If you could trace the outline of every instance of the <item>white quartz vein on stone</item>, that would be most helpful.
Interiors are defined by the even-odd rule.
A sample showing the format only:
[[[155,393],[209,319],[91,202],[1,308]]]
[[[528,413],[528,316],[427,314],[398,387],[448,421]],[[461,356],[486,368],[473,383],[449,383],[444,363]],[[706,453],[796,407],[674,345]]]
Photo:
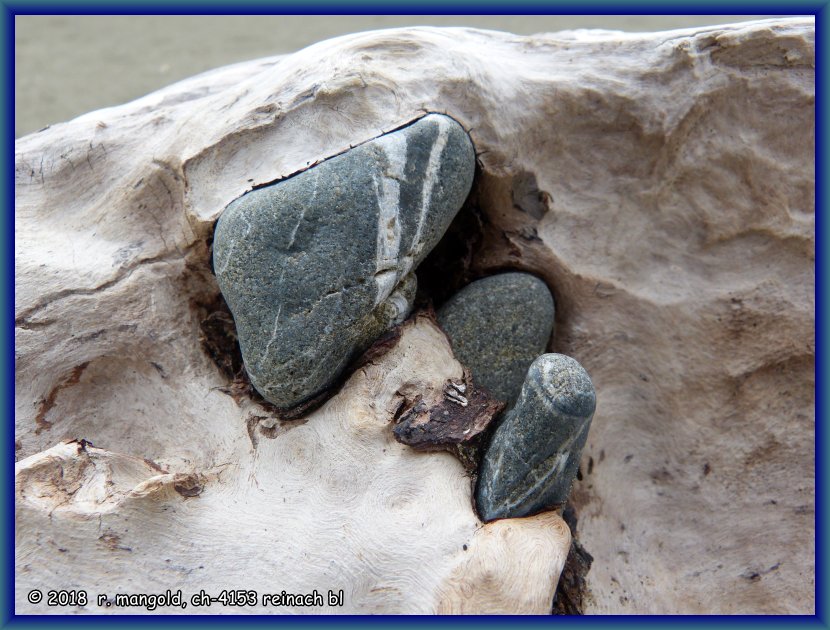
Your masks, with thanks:
[[[231,244],[226,253],[223,263],[221,267],[216,273],[224,273],[230,261],[236,244],[236,239]],[[240,214],[240,219],[245,222],[246,227],[245,231],[241,238],[247,238],[249,235],[252,228],[250,223],[244,214]]]
[[[552,468],[548,473],[538,478],[533,485],[517,498],[513,499],[506,507],[505,513],[509,513],[518,506],[524,505],[529,502],[529,498],[535,495],[537,498],[545,493],[552,484],[556,483],[570,456],[570,450],[563,450],[557,454]],[[566,446],[570,446],[573,442],[573,438],[566,443]]]
[[[379,184],[377,178],[373,176],[373,184],[378,202],[378,218],[375,280],[377,285],[377,291],[374,303],[376,306],[385,300],[393,290],[399,277],[397,272],[400,250],[401,231],[400,220],[400,181],[403,177],[406,163],[407,141],[403,134],[390,134],[379,139],[377,144],[386,156],[388,166],[384,170]]]
[[[290,250],[293,245],[300,225],[304,219],[306,212],[306,210],[316,202],[319,180],[319,170],[311,170],[314,174],[314,183],[311,197],[308,203],[303,204],[299,218],[290,235],[289,242],[286,248],[286,251]]]
[[[282,304],[279,304],[274,321],[272,333],[270,338],[263,352],[257,362],[257,370],[259,370],[264,360],[269,356],[270,348],[276,339],[277,335],[282,306]],[[285,267],[280,275],[279,284],[281,289],[284,280],[285,272]]]
[[[573,444],[591,422],[592,416],[584,419],[577,430],[573,431],[569,437],[560,447],[553,466],[549,473],[537,478],[534,484],[527,489],[523,494],[509,502],[509,504],[503,503],[499,504],[501,508],[507,507],[508,511],[520,505],[527,503],[530,497],[536,496],[537,498],[545,493],[551,485],[557,481],[557,477],[562,471],[567,460],[570,455]],[[499,463],[501,463],[501,454],[500,452]]]
[[[277,335],[278,329],[279,320],[281,313],[282,303],[278,307],[276,315],[274,321],[273,329],[271,337],[257,363],[257,368],[259,369],[262,363],[268,355],[270,351],[271,346],[275,340]]]
[[[430,207],[432,192],[438,180],[438,174],[441,164],[440,158],[446,145],[450,129],[450,122],[443,117],[436,116],[431,118],[438,126],[438,135],[432,146],[424,178],[421,198],[422,200],[417,227],[409,251],[404,257],[402,265],[402,274],[404,275],[412,269],[414,260],[421,252],[423,245],[421,241],[424,222]]]
[[[387,303],[392,306],[396,314],[391,321],[393,325],[401,324],[409,315],[411,307],[411,300],[407,297],[405,292],[407,281],[413,277],[405,277],[388,298]]]

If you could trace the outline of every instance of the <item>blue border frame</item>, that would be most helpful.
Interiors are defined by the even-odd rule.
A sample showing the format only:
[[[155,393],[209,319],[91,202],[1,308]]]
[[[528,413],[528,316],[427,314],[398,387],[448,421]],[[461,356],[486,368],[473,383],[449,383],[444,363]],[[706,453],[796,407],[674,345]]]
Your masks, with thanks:
[[[393,15],[531,15],[540,14],[563,15],[754,15],[765,9],[766,14],[790,15],[797,14],[818,16],[828,3],[815,0],[797,0],[793,2],[752,2],[748,0],[733,0],[725,4],[716,0],[688,1],[671,3],[643,0],[629,2],[610,0],[559,1],[553,0],[524,0],[509,4],[493,1],[489,2],[426,0],[399,2],[392,5],[387,2],[366,0],[361,1],[313,0],[298,2],[271,0],[243,0],[238,3],[222,2],[205,3],[194,0],[179,0],[175,2],[160,0],[131,0],[117,3],[91,0],[69,2],[38,0],[7,0],[1,3],[8,15],[27,15],[58,14],[71,15],[94,14],[117,15],[122,14],[168,15],[177,14],[210,15],[280,14],[289,15],[372,15],[376,14]]]
[[[816,356],[815,373],[816,395],[815,448],[816,503],[815,519],[816,533],[815,547],[816,553],[816,617],[824,626],[828,626],[827,607],[828,587],[826,582],[828,562],[825,534],[827,528],[828,490],[827,465],[822,455],[828,452],[826,417],[826,394],[828,382],[826,364],[828,347],[825,332],[825,325],[827,290],[827,254],[821,246],[827,242],[828,221],[824,213],[828,210],[827,183],[830,173],[827,160],[828,134],[825,113],[819,105],[828,103],[827,60],[828,49],[824,38],[830,24],[830,14],[827,3],[816,13],[816,152],[815,159],[816,181],[816,258],[815,262],[816,292]]]
[[[3,316],[4,334],[0,343],[3,372],[3,408],[5,419],[5,465],[0,472],[3,492],[2,545],[0,552],[4,578],[0,591],[0,624],[36,627],[56,624],[83,625],[159,624],[160,618],[172,624],[210,624],[269,623],[284,627],[320,624],[425,624],[450,627],[460,623],[491,626],[506,623],[588,625],[613,623],[707,625],[714,623],[732,626],[793,624],[828,627],[827,600],[830,595],[826,584],[827,549],[822,535],[827,527],[827,465],[821,455],[828,453],[825,419],[827,374],[826,370],[827,340],[824,329],[825,301],[827,296],[826,253],[821,245],[827,242],[827,183],[830,176],[827,160],[828,133],[823,108],[827,106],[827,48],[824,38],[830,24],[829,0],[785,3],[734,1],[726,5],[710,0],[691,4],[687,1],[664,6],[656,2],[618,2],[591,0],[560,2],[524,0],[514,4],[459,2],[448,4],[439,0],[398,3],[391,7],[380,2],[353,2],[346,4],[324,0],[311,0],[302,3],[248,0],[235,4],[217,2],[209,6],[192,0],[167,3],[160,0],[130,1],[115,5],[104,2],[8,1],[0,0],[4,61],[2,68],[6,97],[2,131],[7,149],[0,159],[4,175],[0,184],[4,202],[2,241]],[[102,617],[98,616],[64,617],[14,616],[14,492],[14,386],[14,240],[14,19],[15,15],[76,14],[191,14],[206,15],[237,14],[377,14],[400,15],[411,14],[480,15],[559,14],[564,15],[637,14],[686,15],[721,14],[749,15],[761,12],[772,14],[800,14],[816,16],[817,97],[816,114],[816,337],[817,351],[815,372],[816,380],[816,571],[815,575],[816,615],[812,616],[774,616],[642,617],[494,617],[446,618],[371,616],[286,619],[262,615],[246,616],[207,616],[179,617],[164,615]]]
[[[2,360],[2,396],[4,431],[3,443],[6,462],[0,474],[3,514],[0,530],[3,536],[3,543],[0,549],[3,583],[0,587],[0,623],[5,625],[13,613],[14,555],[14,413],[14,360],[13,356],[14,340],[14,186],[14,107],[13,102],[14,84],[14,19],[10,11],[4,5],[0,25],[3,35],[3,83],[6,95],[2,129],[5,148],[0,159],[3,169],[3,176],[0,181],[5,210],[2,214],[2,260],[0,272],[3,294],[2,304],[3,334],[0,343],[0,356]]]
[[[733,0],[726,5],[715,0],[688,1],[671,3],[643,0],[628,2],[609,0],[560,1],[552,0],[524,0],[511,4],[462,0],[450,3],[439,0],[425,0],[390,3],[369,0],[344,2],[328,0],[308,0],[304,2],[282,2],[278,0],[243,0],[238,3],[224,3],[217,1],[206,3],[189,0],[166,2],[162,0],[131,0],[118,3],[90,0],[72,2],[28,0],[0,1],[7,16],[22,15],[244,15],[524,15],[754,15],[763,12],[770,15],[819,15],[829,3],[813,0],[798,0],[791,3],[753,2],[746,0]]]

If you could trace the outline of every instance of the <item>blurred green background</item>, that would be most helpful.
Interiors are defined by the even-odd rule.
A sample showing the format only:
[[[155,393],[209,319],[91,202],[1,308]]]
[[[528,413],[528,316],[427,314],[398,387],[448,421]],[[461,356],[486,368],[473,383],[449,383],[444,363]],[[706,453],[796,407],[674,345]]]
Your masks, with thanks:
[[[15,16],[15,133],[17,137],[96,109],[126,102],[181,79],[215,67],[255,58],[293,52],[323,39],[359,31],[415,25],[464,26],[528,34],[578,28],[597,28],[633,31],[648,31],[736,22],[773,16],[700,15],[690,16],[533,15],[529,16],[391,16],[377,15],[355,16]]]

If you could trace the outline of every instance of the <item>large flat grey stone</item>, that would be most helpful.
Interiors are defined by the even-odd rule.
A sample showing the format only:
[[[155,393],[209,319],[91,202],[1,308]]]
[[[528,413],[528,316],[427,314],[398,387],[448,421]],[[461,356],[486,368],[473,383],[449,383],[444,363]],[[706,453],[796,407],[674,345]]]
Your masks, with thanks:
[[[251,192],[229,204],[217,223],[214,241],[214,267],[219,286],[234,316],[245,366],[255,388],[268,400],[280,408],[291,408],[321,393],[334,381],[355,355],[365,349],[380,333],[407,317],[416,288],[414,269],[441,238],[471,189],[476,157],[469,136],[459,124],[447,116],[431,114],[410,125],[356,147],[288,179]]]

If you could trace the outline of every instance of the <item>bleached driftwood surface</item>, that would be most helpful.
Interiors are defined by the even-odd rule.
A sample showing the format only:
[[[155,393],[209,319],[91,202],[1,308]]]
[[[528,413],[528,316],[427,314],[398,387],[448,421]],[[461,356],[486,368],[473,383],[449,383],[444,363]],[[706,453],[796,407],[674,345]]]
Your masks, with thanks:
[[[472,194],[486,224],[472,270],[525,269],[545,279],[557,298],[557,328],[552,349],[578,358],[595,381],[598,404],[574,497],[581,541],[596,560],[587,576],[592,613],[811,613],[814,609],[814,168],[814,23],[805,17],[653,34],[583,31],[524,37],[475,30],[422,28],[361,33],[320,43],[290,56],[249,62],[200,75],[123,106],[97,111],[16,141],[15,289],[16,329],[16,612],[67,612],[26,602],[29,589],[86,589],[90,594],[236,588],[294,592],[344,588],[344,612],[547,611],[571,536],[555,513],[482,525],[471,508],[469,479],[449,454],[417,454],[393,440],[389,426],[400,387],[436,394],[446,377],[462,373],[443,336],[426,319],[410,324],[389,353],[355,373],[338,394],[301,425],[283,431],[258,404],[226,395],[227,381],[200,344],[200,322],[218,290],[209,267],[209,238],[222,207],[252,187],[281,178],[431,111],[448,113],[470,130],[481,168]]]
[[[556,513],[481,526],[471,507],[469,481],[460,463],[447,453],[423,455],[395,441],[388,423],[406,389],[423,392],[427,399],[440,399],[446,378],[461,379],[463,369],[452,357],[443,334],[426,321],[407,329],[400,342],[378,363],[365,366],[332,401],[302,424],[270,439],[257,426],[245,431],[253,409],[240,409],[221,393],[180,413],[192,420],[183,422],[151,408],[165,379],[153,366],[143,374],[156,384],[133,388],[131,395],[148,416],[143,430],[181,457],[199,449],[199,457],[170,464],[168,473],[141,457],[148,452],[135,442],[105,450],[74,442],[61,444],[18,463],[18,537],[18,606],[29,589],[83,589],[91,593],[154,593],[180,589],[188,596],[203,590],[216,597],[225,589],[250,589],[260,593],[343,593],[343,607],[309,608],[312,613],[548,612],[570,542],[570,532]],[[224,608],[215,603],[209,607],[163,610],[195,614],[223,612],[258,613],[305,610],[301,607],[248,606]],[[141,380],[141,366],[132,365],[134,377]],[[103,610],[93,601],[90,610]]]

